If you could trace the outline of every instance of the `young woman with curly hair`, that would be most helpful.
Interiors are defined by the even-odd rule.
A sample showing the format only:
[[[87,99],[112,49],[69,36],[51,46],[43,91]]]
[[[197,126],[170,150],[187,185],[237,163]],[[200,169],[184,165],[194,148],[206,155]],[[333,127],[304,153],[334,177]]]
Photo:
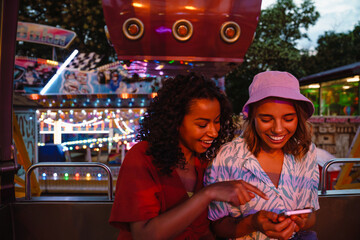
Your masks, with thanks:
[[[319,175],[316,157],[316,147],[311,141],[311,124],[307,121],[314,111],[313,103],[300,93],[298,80],[292,75],[286,72],[268,71],[256,75],[249,89],[250,98],[242,109],[245,119],[245,130],[240,137],[223,146],[205,175],[205,184],[213,184],[217,182],[238,179],[252,184],[268,195],[269,200],[265,201],[258,197],[253,198],[245,206],[231,206],[227,203],[221,202],[214,202],[210,204],[209,217],[214,222],[212,225],[217,235],[233,239],[255,239],[259,240],[272,239],[316,239],[316,233],[309,231],[303,231],[315,225],[315,214],[311,213],[296,215],[286,218],[280,214],[286,211],[307,208],[317,210],[319,206],[317,193],[319,180]]]
[[[209,222],[207,218],[207,207],[212,200],[223,201],[236,205],[244,204],[257,194],[266,198],[264,194],[256,188],[242,181],[230,181],[216,184],[203,188],[203,174],[208,163],[215,155],[221,144],[232,140],[234,130],[231,107],[227,99],[216,86],[214,82],[193,74],[166,80],[163,86],[147,110],[141,123],[138,136],[141,141],[131,148],[127,154],[121,167],[117,181],[116,194],[110,219],[110,223],[120,228],[120,233],[118,239],[215,239],[209,228]]]

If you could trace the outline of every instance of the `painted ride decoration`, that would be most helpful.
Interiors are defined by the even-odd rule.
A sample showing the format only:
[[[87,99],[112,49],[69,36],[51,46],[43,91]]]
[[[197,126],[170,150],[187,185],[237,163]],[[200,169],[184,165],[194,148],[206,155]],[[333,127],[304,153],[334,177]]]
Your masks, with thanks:
[[[161,76],[150,76],[149,74],[145,74],[146,70],[146,63],[138,61],[133,61],[129,67],[119,61],[99,67],[95,70],[91,71],[81,71],[77,69],[65,68],[64,70],[42,95],[67,94],[119,94],[123,93],[136,94],[150,94],[157,91],[159,89],[161,82]]]
[[[19,21],[18,24],[16,41],[23,41],[36,43],[54,46],[54,47],[67,48],[72,42],[76,38],[76,33],[72,31],[56,27],[39,24],[24,22]]]

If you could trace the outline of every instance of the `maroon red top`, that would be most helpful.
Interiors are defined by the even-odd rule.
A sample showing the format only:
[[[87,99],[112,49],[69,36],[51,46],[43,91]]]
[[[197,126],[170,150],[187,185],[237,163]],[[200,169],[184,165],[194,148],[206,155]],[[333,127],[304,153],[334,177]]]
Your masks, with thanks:
[[[129,222],[140,221],[150,219],[185,201],[189,198],[180,178],[175,170],[171,175],[164,175],[159,172],[152,163],[152,157],[145,154],[148,144],[147,142],[140,142],[131,148],[127,154],[121,167],[117,181],[115,198],[109,221],[113,226],[120,228],[120,233],[117,239],[132,239],[129,229]],[[180,236],[175,239],[199,239],[209,233],[209,221],[207,218],[207,208]],[[195,163],[195,167],[197,174],[196,192],[200,190],[203,186],[203,175],[206,167],[206,163],[202,163],[196,158]]]

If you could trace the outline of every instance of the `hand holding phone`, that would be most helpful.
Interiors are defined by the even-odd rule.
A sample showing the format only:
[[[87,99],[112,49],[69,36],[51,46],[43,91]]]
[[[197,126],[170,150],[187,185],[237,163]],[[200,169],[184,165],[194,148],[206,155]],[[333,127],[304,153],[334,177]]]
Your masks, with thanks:
[[[294,215],[307,214],[308,214],[313,212],[313,209],[312,209],[308,208],[310,209],[306,209],[292,210],[286,211],[278,215],[278,217],[277,221],[280,222],[284,221],[285,219]]]
[[[305,209],[293,210],[284,212],[283,215],[287,217],[294,215],[298,215],[303,214],[312,213],[313,211],[313,210],[309,208],[310,209]]]
[[[313,209],[309,208],[310,209],[305,209],[293,210],[284,212],[279,215],[278,216],[278,222],[281,222],[288,218],[291,218],[291,220],[295,221],[296,225],[296,230],[294,231],[299,231],[299,229],[303,229],[309,219],[309,217],[312,215],[301,215],[304,214],[309,214],[313,212]],[[295,217],[292,217],[293,216]]]

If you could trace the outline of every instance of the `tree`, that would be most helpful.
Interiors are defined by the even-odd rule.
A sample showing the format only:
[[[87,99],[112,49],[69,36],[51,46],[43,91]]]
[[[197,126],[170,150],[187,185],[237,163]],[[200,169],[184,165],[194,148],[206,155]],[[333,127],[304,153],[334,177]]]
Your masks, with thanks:
[[[297,40],[308,37],[306,34],[301,32],[301,29],[308,29],[309,26],[314,25],[319,17],[319,13],[315,9],[314,4],[309,0],[304,0],[302,4],[298,7],[294,4],[293,0],[278,0],[275,4],[266,9],[261,12],[260,20],[256,32],[255,38],[252,44],[248,50],[244,58],[244,62],[237,68],[226,76],[226,88],[227,94],[233,104],[235,112],[239,113],[248,98],[248,88],[255,74],[268,70],[273,70],[288,71],[297,76],[303,76],[304,70],[301,66],[301,56],[300,51],[296,48]]]
[[[354,28],[354,30],[347,33],[336,33],[333,31],[329,31],[318,37],[317,46],[315,49],[316,54],[312,56],[309,52],[305,52],[302,58],[302,64],[306,71],[306,75],[309,75],[345,65],[360,61],[360,21]]]
[[[64,0],[60,1],[42,0],[20,0],[19,5],[19,21],[29,22],[58,27],[73,31],[78,35],[69,48],[64,50],[57,48],[56,52],[58,56],[58,61],[64,61],[75,48],[82,52],[95,52],[101,55],[105,55],[104,59],[108,62],[116,59],[116,55],[114,49],[108,44],[104,30],[105,22],[102,7],[101,0]],[[51,59],[52,55],[52,47],[48,46],[24,42],[26,43],[17,43],[17,55],[22,55],[47,59]]]
[[[354,46],[353,47],[352,51],[356,52],[355,53],[355,60],[356,62],[360,61],[360,21],[359,21],[352,32],[352,38]]]

